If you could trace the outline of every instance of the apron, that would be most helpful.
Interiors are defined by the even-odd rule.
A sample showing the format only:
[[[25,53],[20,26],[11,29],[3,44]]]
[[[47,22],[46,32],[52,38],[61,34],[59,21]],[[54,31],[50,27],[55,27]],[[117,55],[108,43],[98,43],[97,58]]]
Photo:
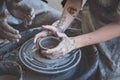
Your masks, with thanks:
[[[82,15],[81,20],[82,33],[85,34],[83,33],[88,33],[94,31],[102,26],[111,22],[114,18],[115,12],[117,7],[117,4],[119,0],[111,0],[111,1],[109,0],[109,4],[106,7],[107,2],[106,4],[105,2],[105,5],[102,6],[100,5],[102,2],[101,3],[97,0],[89,0],[85,5],[82,10],[82,14],[80,15]],[[99,66],[102,80],[120,80],[120,37],[117,38],[95,45],[96,46],[98,51],[99,51],[100,60],[99,61]],[[113,3],[113,5],[110,4],[111,3]],[[115,4],[116,4],[115,7],[114,4]]]

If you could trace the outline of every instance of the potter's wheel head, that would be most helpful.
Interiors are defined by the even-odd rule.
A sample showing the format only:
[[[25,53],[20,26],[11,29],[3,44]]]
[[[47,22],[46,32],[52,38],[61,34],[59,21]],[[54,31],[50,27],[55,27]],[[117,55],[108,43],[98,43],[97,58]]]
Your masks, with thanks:
[[[19,54],[20,59],[24,65],[33,70],[37,72],[48,74],[54,74],[64,72],[69,70],[75,67],[79,62],[81,58],[81,53],[79,49],[77,50],[72,51],[63,57],[62,58],[54,59],[53,60],[47,59],[39,55],[39,54],[32,51],[33,50],[33,46],[35,46],[34,42],[33,44],[33,39],[28,40],[26,43],[24,43],[20,49]]]

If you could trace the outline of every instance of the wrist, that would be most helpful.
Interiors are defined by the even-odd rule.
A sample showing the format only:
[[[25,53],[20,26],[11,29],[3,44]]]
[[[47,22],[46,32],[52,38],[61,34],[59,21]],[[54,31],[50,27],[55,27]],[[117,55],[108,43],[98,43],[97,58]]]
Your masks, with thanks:
[[[53,33],[52,32],[48,30],[43,30],[45,31],[41,31],[45,34],[47,34],[44,36],[51,36]]]
[[[76,44],[75,38],[74,37],[70,37],[72,41],[72,45],[73,49],[77,49],[78,48]]]
[[[74,42],[75,49],[79,48],[84,47],[83,41],[81,40],[77,37],[73,37],[71,38],[75,41]]]
[[[56,27],[58,31],[63,33],[65,30],[60,27]]]
[[[65,30],[63,26],[61,26],[63,27],[59,26],[59,21],[61,20],[59,20],[55,21],[52,25],[53,26],[57,29],[57,31],[62,32],[66,31]]]

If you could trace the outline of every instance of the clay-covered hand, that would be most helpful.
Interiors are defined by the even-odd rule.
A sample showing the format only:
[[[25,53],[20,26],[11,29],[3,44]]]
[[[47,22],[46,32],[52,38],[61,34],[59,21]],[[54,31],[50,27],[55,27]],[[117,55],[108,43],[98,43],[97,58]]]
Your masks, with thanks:
[[[36,34],[34,39],[34,43],[37,43],[37,40],[39,40],[44,37],[54,35],[54,31],[56,30],[57,32],[57,28],[54,27],[49,25],[44,26],[44,24],[41,28],[44,30],[40,32],[41,33]],[[54,30],[49,30],[51,29],[55,29]],[[52,27],[53,28],[51,28],[51,27]]]
[[[18,30],[15,29],[9,25],[8,24],[6,20],[7,14],[8,16],[8,12],[9,11],[5,10],[4,11],[0,13],[0,38],[7,39],[13,42],[16,41],[18,42],[21,37],[21,35],[20,35]]]
[[[0,22],[0,37],[7,39],[13,42],[16,41],[18,42],[21,37],[21,34],[20,36],[19,31],[13,28],[5,22],[1,21]]]
[[[55,27],[52,27],[44,26],[44,28],[51,30],[53,33],[62,39],[58,46],[54,48],[46,50],[44,50],[40,53],[43,55],[47,58],[51,59],[55,59],[63,56],[74,49],[75,49],[75,47],[74,43],[75,43],[73,39],[70,37],[69,37],[65,34],[58,31],[57,30]]]
[[[31,24],[31,22],[35,16],[35,14],[34,9],[29,6],[26,4],[19,2],[15,3],[17,2],[9,2],[8,0],[7,4],[6,4],[9,11],[13,16],[22,20],[23,20],[23,21],[26,26],[30,24]]]

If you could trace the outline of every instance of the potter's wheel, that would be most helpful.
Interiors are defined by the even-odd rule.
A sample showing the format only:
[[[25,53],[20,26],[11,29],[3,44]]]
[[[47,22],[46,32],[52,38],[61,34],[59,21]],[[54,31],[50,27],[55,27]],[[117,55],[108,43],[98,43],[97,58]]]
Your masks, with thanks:
[[[48,74],[54,74],[64,72],[69,70],[75,67],[76,67],[76,66],[79,62],[81,58],[81,53],[79,49],[72,51],[65,56],[61,58],[52,60],[44,58],[45,57],[40,56],[37,52],[35,53],[33,53],[33,46],[35,46],[34,42],[33,44],[33,39],[28,40],[26,43],[24,43],[20,49],[19,54],[20,59],[24,65],[33,70],[37,72]]]

